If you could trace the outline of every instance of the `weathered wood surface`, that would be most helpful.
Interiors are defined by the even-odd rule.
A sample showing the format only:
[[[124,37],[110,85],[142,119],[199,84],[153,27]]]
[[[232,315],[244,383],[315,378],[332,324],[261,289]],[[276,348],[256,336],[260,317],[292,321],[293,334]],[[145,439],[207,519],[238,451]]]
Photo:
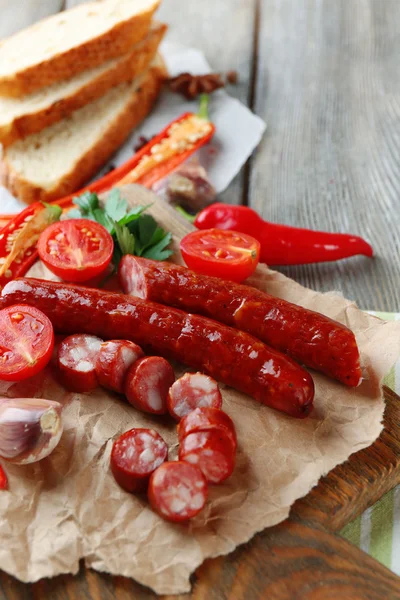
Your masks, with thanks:
[[[361,258],[345,262],[283,269],[286,274],[317,290],[338,289],[365,308],[396,311],[400,306],[399,228],[400,224],[400,177],[398,172],[400,97],[398,62],[400,54],[400,2],[394,0],[204,0],[165,0],[159,16],[170,24],[170,39],[202,48],[216,71],[239,70],[239,85],[228,89],[268,121],[267,134],[249,164],[222,196],[223,201],[248,203],[270,220],[314,228],[359,233],[371,241],[379,256],[373,261]],[[334,533],[400,481],[400,399],[387,391],[388,404],[383,435],[371,448],[359,452],[327,476],[306,498],[295,503],[289,521],[262,533],[230,555],[207,562],[196,572],[192,596],[173,597],[212,600],[233,599],[316,600],[340,597],[365,600],[400,599],[400,579]],[[2,573],[0,577],[0,600],[56,599],[123,600],[155,598],[150,591],[127,579],[107,576],[82,569],[77,577],[64,576],[27,586]]]
[[[396,0],[261,0],[255,106],[255,111],[268,122],[267,134],[255,155],[250,176],[249,203],[269,220],[299,226],[355,233],[364,236],[372,243],[377,255],[373,261],[362,257],[336,263],[281,269],[306,286],[322,291],[336,289],[355,300],[361,308],[394,311],[400,310],[400,191],[399,158],[400,81],[398,70],[400,51],[400,3]]]

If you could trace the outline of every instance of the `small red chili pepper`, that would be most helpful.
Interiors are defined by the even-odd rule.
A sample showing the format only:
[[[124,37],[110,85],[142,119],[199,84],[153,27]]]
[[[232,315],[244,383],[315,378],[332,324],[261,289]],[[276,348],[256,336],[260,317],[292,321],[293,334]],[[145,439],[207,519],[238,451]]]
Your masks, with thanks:
[[[210,141],[215,132],[215,126],[208,120],[208,95],[203,93],[200,103],[200,109],[198,114],[186,113],[171,123],[140,150],[122,167],[113,171],[110,175],[118,185],[129,183],[137,183],[149,188],[173,171],[204,145]]]
[[[42,230],[56,220],[58,220],[61,210],[57,211],[56,207],[46,206],[40,203],[35,203],[13,217],[13,218],[0,232],[0,288],[12,279],[24,275],[37,258],[36,243]]]
[[[251,235],[259,241],[261,245],[260,260],[270,265],[285,265],[306,264],[338,260],[359,254],[371,257],[373,256],[373,249],[366,241],[359,237],[347,234],[323,232],[271,223],[263,220],[253,209],[243,206],[228,205],[221,203],[216,203],[207,207],[198,214],[193,222],[198,229],[220,228],[232,230]]]
[[[0,490],[7,490],[8,488],[8,479],[6,474],[3,469],[1,465],[0,466]]]
[[[15,216],[14,214],[4,214],[0,215],[0,230],[12,220]]]

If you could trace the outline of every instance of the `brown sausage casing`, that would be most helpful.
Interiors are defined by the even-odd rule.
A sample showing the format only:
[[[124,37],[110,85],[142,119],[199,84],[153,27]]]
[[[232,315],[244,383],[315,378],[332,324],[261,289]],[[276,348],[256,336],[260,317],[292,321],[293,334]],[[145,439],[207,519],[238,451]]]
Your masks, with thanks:
[[[216,379],[253,397],[264,404],[298,418],[306,417],[311,412],[314,393],[314,387],[312,377],[294,361],[277,351],[270,348],[249,334],[197,315],[188,314],[180,310],[120,294],[36,279],[16,279],[5,286],[1,294],[3,306],[19,303],[34,305],[48,316],[57,332],[72,333],[88,333],[107,339],[124,338],[148,348],[155,354],[160,354],[207,373]]]
[[[184,267],[165,262],[156,261],[127,255],[123,258],[120,264],[119,273],[121,286],[124,292],[148,300],[200,314],[250,333],[272,347],[287,354],[300,363],[324,373],[350,386],[357,386],[361,381],[362,376],[359,353],[353,332],[343,325],[323,315],[265,293],[255,288],[208,276],[197,274]]]

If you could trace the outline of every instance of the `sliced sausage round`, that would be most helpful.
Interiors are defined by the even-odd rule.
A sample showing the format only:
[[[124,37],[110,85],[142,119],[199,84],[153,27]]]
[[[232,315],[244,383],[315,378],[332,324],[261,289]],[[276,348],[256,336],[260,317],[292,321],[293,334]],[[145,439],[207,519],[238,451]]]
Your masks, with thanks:
[[[111,454],[111,470],[117,483],[124,489],[129,492],[137,492],[146,490],[150,475],[167,459],[168,451],[168,446],[162,437],[152,429],[136,428],[128,431],[123,434],[114,442]]]
[[[223,411],[219,409],[211,407],[203,407],[196,409],[183,418],[177,426],[178,432],[178,440],[181,443],[185,437],[192,433],[196,433],[201,431],[220,430],[228,437],[232,445],[234,451],[236,451],[237,441],[235,426],[231,418]]]
[[[96,371],[99,383],[107,389],[121,394],[124,393],[124,384],[129,368],[140,358],[144,356],[144,352],[139,346],[132,342],[127,340],[109,340],[101,344],[96,364]]]
[[[186,462],[175,461],[173,462],[167,462],[160,466],[151,476],[148,489],[148,495],[149,501],[153,510],[166,520],[174,522],[182,522],[194,517],[201,511],[206,502],[208,494],[207,482],[203,474],[199,468]]]
[[[214,429],[209,431],[202,431],[190,434],[183,439],[179,447],[179,460],[187,462],[200,468],[208,482],[217,484],[222,482],[232,474],[235,464],[235,454],[229,437],[221,430]]]
[[[222,397],[217,382],[209,376],[202,373],[187,373],[176,380],[169,390],[167,401],[170,414],[178,421],[196,408],[201,407],[210,407],[221,408],[222,404]]]
[[[137,409],[146,412],[156,414],[164,414],[168,411],[167,406],[167,397],[169,389],[174,382],[175,376],[172,367],[167,360],[161,357],[153,356],[142,358],[132,365],[128,372],[125,383],[125,394],[129,402]]]
[[[75,334],[64,339],[59,346],[57,363],[63,384],[70,390],[80,393],[89,392],[96,388],[98,384],[98,380],[95,367],[100,348],[103,340],[95,336],[84,334]]]

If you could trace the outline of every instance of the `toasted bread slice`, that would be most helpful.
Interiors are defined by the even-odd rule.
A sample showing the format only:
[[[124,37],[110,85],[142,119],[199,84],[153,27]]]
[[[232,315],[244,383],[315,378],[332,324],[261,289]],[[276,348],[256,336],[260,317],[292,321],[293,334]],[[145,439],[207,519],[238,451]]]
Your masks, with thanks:
[[[0,143],[7,146],[18,140],[37,132],[68,116],[75,111],[103,95],[114,86],[126,81],[130,81],[146,70],[155,56],[158,47],[167,28],[164,24],[154,23],[146,37],[139,43],[132,46],[129,52],[119,57],[112,59],[101,65],[77,75],[71,79],[40,90],[22,98],[8,98],[0,97]]]
[[[40,200],[47,201],[63,197],[77,190],[93,177],[99,169],[125,140],[131,131],[150,111],[158,95],[162,82],[166,76],[166,69],[161,58],[157,56],[147,71],[130,83],[124,83],[114,88],[102,97],[74,112],[67,118],[41,131],[15,143],[4,150],[0,173],[0,182],[8,188],[13,195],[28,203]]]
[[[160,0],[105,0],[80,5],[72,9],[52,16],[41,21],[6,39],[0,43],[0,96],[19,97],[33,92],[43,87],[68,79],[76,74],[99,65],[105,61],[128,52],[131,46],[144,38],[149,29],[152,16],[159,4]]]

